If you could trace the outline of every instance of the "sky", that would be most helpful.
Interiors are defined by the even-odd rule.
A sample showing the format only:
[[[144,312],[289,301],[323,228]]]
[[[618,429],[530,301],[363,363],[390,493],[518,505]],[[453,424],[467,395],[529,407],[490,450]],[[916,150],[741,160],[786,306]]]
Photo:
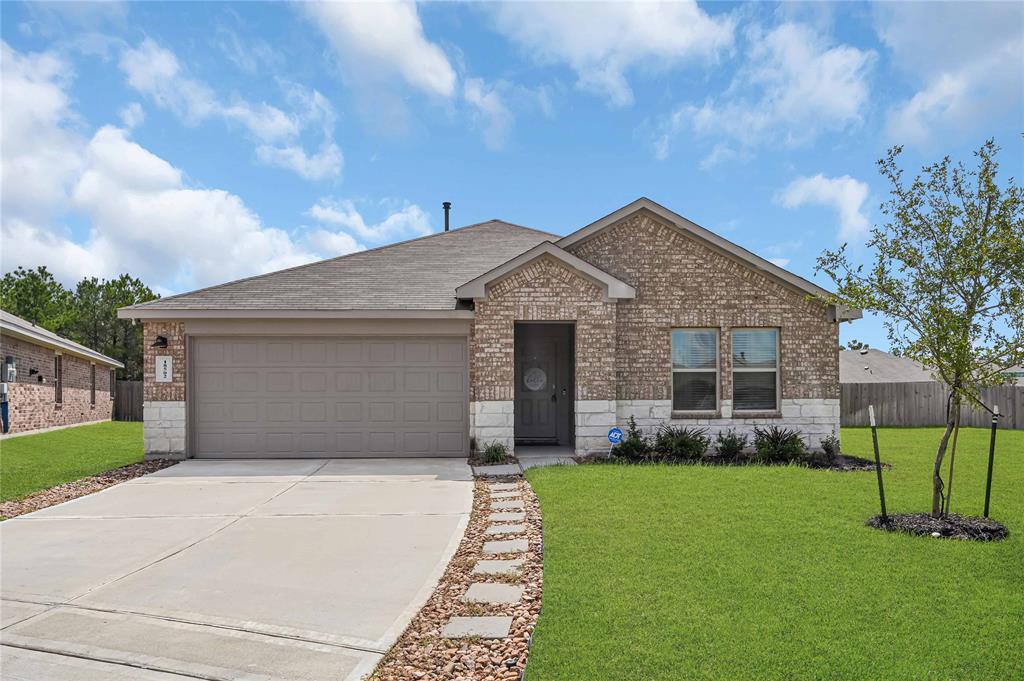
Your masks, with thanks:
[[[1004,173],[1020,176],[1024,160],[1024,3],[473,3],[3,3],[0,7],[2,110],[0,117],[0,261],[4,270],[45,265],[65,284],[127,272],[166,295],[432,233],[443,228],[442,201],[451,201],[453,227],[496,218],[565,235],[644,195],[821,286],[830,283],[813,269],[818,254],[847,242],[855,260],[867,261],[866,239],[889,189],[874,165],[892,145],[901,144],[908,174],[946,155],[967,161],[989,136],[1001,144]],[[842,327],[841,338],[888,347],[880,319],[870,317]]]

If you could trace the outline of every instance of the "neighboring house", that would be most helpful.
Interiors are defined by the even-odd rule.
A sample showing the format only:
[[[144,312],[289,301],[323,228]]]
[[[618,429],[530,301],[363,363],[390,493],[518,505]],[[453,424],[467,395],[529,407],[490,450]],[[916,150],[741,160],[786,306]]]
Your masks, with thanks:
[[[898,356],[879,350],[870,348],[861,350],[840,350],[840,383],[895,383],[928,382],[936,380],[932,373],[915,360]],[[1024,370],[1020,367],[1011,367],[1004,372],[1011,384],[1024,385]]]
[[[859,311],[838,309],[814,299],[825,291],[645,198],[564,237],[495,220],[384,247],[123,308],[118,315],[143,320],[145,327],[145,422],[147,455],[181,457],[464,456],[471,443],[572,445],[578,453],[607,452],[609,429],[633,417],[646,430],[664,423],[746,431],[765,423],[800,429],[813,446],[839,428],[838,322],[860,317]]]
[[[123,367],[122,363],[4,311],[0,311],[0,359],[3,363],[1,379],[7,390],[9,433],[20,433],[44,428],[110,420],[113,408],[114,370]]]

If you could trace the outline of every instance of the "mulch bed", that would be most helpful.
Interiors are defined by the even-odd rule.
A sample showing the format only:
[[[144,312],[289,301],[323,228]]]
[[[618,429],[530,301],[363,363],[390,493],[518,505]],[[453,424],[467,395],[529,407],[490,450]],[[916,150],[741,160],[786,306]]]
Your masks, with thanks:
[[[471,516],[461,544],[431,597],[378,665],[371,679],[375,681],[435,680],[470,681],[511,681],[520,679],[526,663],[530,639],[541,607],[542,569],[542,540],[539,502],[528,483],[520,477],[476,481]],[[527,531],[517,535],[483,535],[489,523],[491,497],[488,485],[495,482],[513,482],[519,485],[525,508]],[[510,616],[514,617],[509,636],[504,639],[442,639],[439,633],[452,616]],[[467,604],[459,600],[473,582],[499,582],[523,585],[524,593],[520,603],[507,605]],[[525,558],[522,569],[515,575],[472,575],[471,569],[480,559],[508,559]],[[530,551],[524,554],[482,555],[482,546],[485,541],[506,539],[512,537],[529,539]]]
[[[574,457],[578,464],[605,464],[609,463],[633,465],[648,465],[657,464],[680,465],[737,466],[777,466],[794,465],[821,470],[844,471],[874,471],[875,461],[853,456],[839,454],[830,460],[814,455],[790,462],[775,462],[765,461],[752,456],[742,455],[734,457],[707,455],[697,459],[681,459],[668,457],[654,460],[636,461],[597,455]],[[889,470],[892,465],[882,462],[882,469]]]
[[[976,516],[964,516],[953,514],[940,518],[934,518],[926,513],[916,513],[912,514],[889,514],[889,523],[883,523],[881,516],[877,515],[868,520],[866,524],[874,528],[922,536],[980,541],[997,541],[1006,538],[1009,533],[1005,526],[994,520]]]
[[[0,503],[0,518],[11,518],[91,494],[114,485],[169,467],[178,462],[166,460],[151,460],[129,465],[39,491],[21,499]]]

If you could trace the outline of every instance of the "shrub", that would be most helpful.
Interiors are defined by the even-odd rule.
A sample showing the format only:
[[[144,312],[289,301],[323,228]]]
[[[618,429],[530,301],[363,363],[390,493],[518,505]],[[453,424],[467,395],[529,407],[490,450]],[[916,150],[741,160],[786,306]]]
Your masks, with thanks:
[[[830,435],[821,439],[821,448],[830,460],[835,459],[840,453],[840,441],[834,432]]]
[[[505,463],[509,458],[509,454],[507,448],[504,444],[497,442],[491,442],[484,450],[482,454],[482,458],[485,463],[492,464],[498,464]]]
[[[663,456],[682,459],[698,459],[705,454],[711,441],[706,428],[697,428],[662,425],[657,432],[654,443],[654,451]]]
[[[649,439],[642,434],[636,424],[635,418],[631,416],[628,422],[627,432],[622,442],[612,447],[611,453],[613,457],[621,458],[631,462],[646,461],[651,460],[652,449]]]
[[[748,443],[747,435],[739,433],[733,428],[725,432],[719,432],[716,437],[716,449],[719,456],[727,457],[733,459],[737,458],[741,456]]]
[[[800,436],[799,431],[775,426],[769,426],[765,428],[754,428],[754,445],[759,459],[770,462],[787,462],[799,459],[806,455],[806,448]]]

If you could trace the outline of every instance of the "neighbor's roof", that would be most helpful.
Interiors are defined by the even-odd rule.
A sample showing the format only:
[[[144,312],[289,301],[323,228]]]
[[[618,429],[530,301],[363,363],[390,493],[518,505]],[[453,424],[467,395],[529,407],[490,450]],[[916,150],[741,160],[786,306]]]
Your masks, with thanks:
[[[926,382],[935,380],[930,372],[917,362],[911,359],[897,356],[875,349],[868,349],[866,353],[844,350],[840,351],[840,383],[878,383],[901,382]]]
[[[124,308],[118,313],[123,317],[165,316],[161,312],[180,311],[297,311],[308,313],[319,311],[376,311],[451,312],[456,309],[456,288],[541,243],[558,237],[549,233],[496,220],[486,222],[399,243],[194,291]]]
[[[123,368],[124,366],[121,362],[106,356],[87,347],[64,338],[42,327],[38,326],[0,309],[0,334],[17,338],[42,346],[55,349],[112,367]]]

